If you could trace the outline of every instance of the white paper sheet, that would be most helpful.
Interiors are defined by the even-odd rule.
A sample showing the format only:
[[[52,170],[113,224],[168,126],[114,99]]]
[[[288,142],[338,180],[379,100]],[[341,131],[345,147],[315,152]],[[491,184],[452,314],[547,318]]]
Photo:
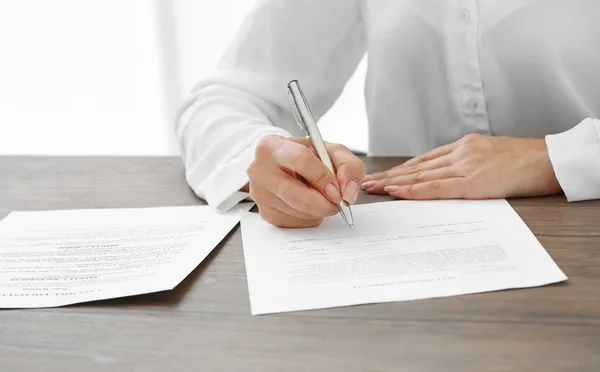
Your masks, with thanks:
[[[17,308],[50,307],[161,291],[173,289],[198,265],[239,222],[239,210],[221,213],[207,206],[182,207],[48,211],[38,212],[13,212],[0,223],[0,308]],[[253,203],[240,204],[240,209],[248,211]]]
[[[465,201],[445,201],[398,201],[352,206],[355,223],[353,231],[337,216],[327,218],[320,227],[309,229],[280,229],[266,223],[256,213],[242,212],[242,233],[252,315],[380,302],[411,300],[508,289],[539,286],[566,280],[565,276],[506,200]]]

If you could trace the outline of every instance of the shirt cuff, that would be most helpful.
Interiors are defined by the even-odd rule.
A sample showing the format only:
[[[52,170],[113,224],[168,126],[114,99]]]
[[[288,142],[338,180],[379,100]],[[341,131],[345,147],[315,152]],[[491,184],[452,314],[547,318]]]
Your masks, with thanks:
[[[600,199],[600,121],[589,117],[573,128],[565,132],[546,136],[546,140],[549,156],[556,176],[569,202],[596,199]]]
[[[206,199],[207,203],[222,212],[228,211],[245,199],[251,199],[249,193],[238,191],[249,182],[246,172],[247,168],[254,159],[255,148],[261,138],[267,135],[276,134],[284,136],[291,136],[284,130],[273,126],[268,133],[265,133],[256,139],[240,153],[215,172],[208,185],[206,191]]]

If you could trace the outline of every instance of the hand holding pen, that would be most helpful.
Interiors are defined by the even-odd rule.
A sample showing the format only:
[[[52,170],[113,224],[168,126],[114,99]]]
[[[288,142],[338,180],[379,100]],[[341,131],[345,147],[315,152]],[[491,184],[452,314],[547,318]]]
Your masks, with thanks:
[[[256,148],[255,158],[247,170],[250,194],[259,207],[259,212],[262,218],[273,225],[284,227],[313,227],[319,225],[324,217],[344,213],[346,219],[350,225],[351,211],[345,206],[355,202],[359,191],[359,186],[365,175],[366,169],[364,163],[343,145],[329,144],[325,145],[334,172],[321,160],[311,138],[299,137],[285,137],[277,135],[269,135],[262,138]]]

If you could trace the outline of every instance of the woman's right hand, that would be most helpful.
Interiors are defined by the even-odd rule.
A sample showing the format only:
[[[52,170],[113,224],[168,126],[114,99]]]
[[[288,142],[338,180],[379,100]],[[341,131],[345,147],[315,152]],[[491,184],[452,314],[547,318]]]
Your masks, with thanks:
[[[308,138],[289,138],[277,135],[269,135],[262,138],[256,148],[255,158],[247,170],[250,194],[258,206],[261,217],[266,221],[276,226],[285,227],[311,227],[318,226],[326,216],[334,215],[338,212],[337,205],[342,199],[351,204],[356,201],[360,184],[365,176],[366,168],[363,162],[344,146],[337,144],[327,144],[328,153],[336,170],[337,177],[324,165],[311,149]],[[306,183],[297,178],[296,173],[305,179]]]

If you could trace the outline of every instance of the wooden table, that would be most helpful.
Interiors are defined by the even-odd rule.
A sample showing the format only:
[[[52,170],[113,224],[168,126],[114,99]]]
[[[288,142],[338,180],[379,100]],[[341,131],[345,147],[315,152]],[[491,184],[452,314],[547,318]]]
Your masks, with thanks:
[[[515,290],[438,299],[361,306],[252,317],[250,311],[239,227],[174,291],[53,309],[0,311],[0,371],[87,371],[397,371],[600,371],[600,201],[567,203],[563,196],[510,200],[513,206],[570,279],[567,283],[532,289]],[[191,205],[203,203],[186,186],[181,162],[176,158],[114,158],[96,157],[72,158],[0,157],[0,219],[13,210],[24,210]],[[371,170],[383,170],[397,163],[399,159],[366,159]],[[382,201],[383,197],[361,195],[359,202]]]

